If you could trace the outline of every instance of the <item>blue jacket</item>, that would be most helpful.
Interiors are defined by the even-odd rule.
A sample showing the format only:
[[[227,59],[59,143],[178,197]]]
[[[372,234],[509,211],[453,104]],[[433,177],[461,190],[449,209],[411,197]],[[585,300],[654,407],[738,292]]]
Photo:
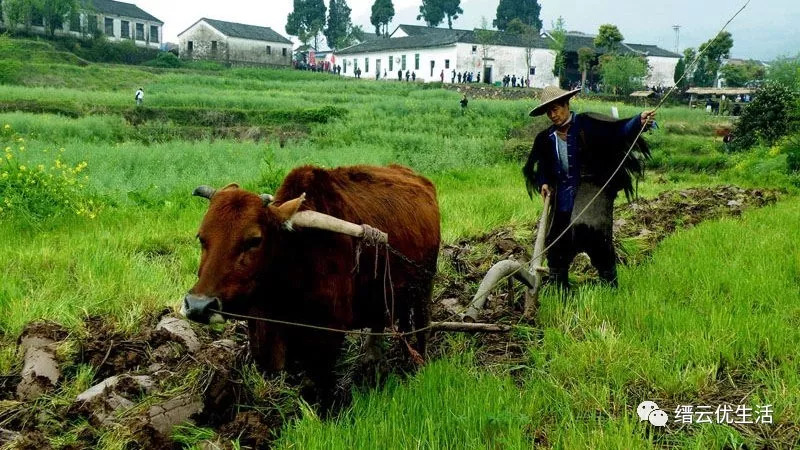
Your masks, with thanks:
[[[529,192],[532,196],[534,185],[537,192],[544,183],[554,188],[556,210],[562,212],[573,211],[575,195],[581,179],[590,179],[600,184],[604,184],[617,167],[641,128],[641,114],[625,120],[616,120],[588,113],[578,114],[572,113],[571,125],[567,133],[568,170],[564,171],[559,160],[557,145],[556,127],[552,126],[538,134],[534,142],[533,148],[523,172],[527,180]],[[628,192],[631,181],[630,175],[635,172],[644,172],[638,161],[632,154],[619,177],[609,186],[615,193],[622,189]],[[650,155],[642,140],[643,150],[646,156]]]

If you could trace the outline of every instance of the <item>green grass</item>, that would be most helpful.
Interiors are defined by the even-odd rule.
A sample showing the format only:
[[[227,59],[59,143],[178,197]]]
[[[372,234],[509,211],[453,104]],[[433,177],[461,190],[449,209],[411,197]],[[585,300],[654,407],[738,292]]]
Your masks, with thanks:
[[[537,219],[542,203],[527,197],[520,172],[530,132],[543,125],[526,117],[532,102],[474,100],[463,114],[455,92],[403,83],[359,81],[290,70],[235,69],[218,71],[149,69],[97,64],[82,66],[45,48],[42,55],[18,60],[23,76],[0,90],[0,102],[12,111],[0,114],[0,151],[8,145],[16,165],[87,164],[87,187],[78,195],[97,204],[95,219],[65,211],[34,221],[21,210],[0,211],[0,373],[19,371],[21,355],[14,351],[16,338],[27,321],[51,318],[74,330],[86,314],[104,314],[128,330],[137,330],[145,312],[176,304],[195,277],[199,253],[194,237],[207,203],[189,195],[196,185],[237,182],[254,191],[274,192],[284,174],[298,165],[405,164],[430,177],[437,186],[444,241],[450,243],[506,225],[524,226]],[[566,306],[547,296],[539,317],[542,334],[528,333],[526,363],[510,372],[511,367],[479,368],[471,355],[471,337],[452,337],[450,356],[430,364],[408,381],[393,380],[380,391],[359,393],[352,408],[332,421],[321,421],[310,412],[285,428],[281,446],[298,448],[384,447],[389,448],[529,448],[534,444],[546,447],[637,448],[672,445],[690,448],[719,448],[744,442],[770,442],[728,427],[701,427],[655,434],[634,420],[634,406],[645,396],[668,404],[713,401],[720,392],[753,389],[750,399],[774,402],[781,428],[763,430],[782,439],[797,438],[798,368],[792,353],[798,341],[798,216],[800,201],[792,197],[776,206],[746,214],[745,219],[706,224],[664,241],[648,264],[621,270],[621,289],[585,288]],[[647,179],[639,188],[646,198],[670,189],[731,183],[755,187],[782,187],[796,193],[797,178],[786,174],[786,155],[771,148],[730,156],[713,139],[713,130],[725,122],[685,108],[666,108],[658,114],[663,129],[648,136],[655,153]],[[185,126],[172,120],[135,128],[121,116],[132,109],[133,89],[145,86],[147,108],[259,111],[338,107],[348,112],[325,123],[307,123],[300,133],[283,140],[270,134],[258,141],[230,139],[184,139]],[[98,444],[106,448],[124,447],[125,433],[108,432]],[[609,112],[611,104],[577,100],[575,110]],[[187,444],[208,436],[208,430],[188,428],[178,438]],[[68,380],[74,390],[90,382],[92,375],[84,370]],[[47,187],[31,185],[26,197],[47,198]],[[70,433],[53,439],[61,447],[78,439]],[[41,108],[33,112],[13,112],[15,104]],[[639,109],[620,105],[620,115],[633,115]]]
[[[372,448],[377,442],[381,448],[530,448],[535,444],[560,448],[648,448],[660,446],[687,448],[728,448],[742,445],[788,447],[800,444],[797,426],[800,412],[800,367],[795,356],[800,334],[796,321],[800,318],[800,229],[784,226],[800,215],[800,201],[794,200],[748,214],[742,219],[708,223],[665,240],[649,264],[621,270],[621,289],[584,288],[566,304],[546,295],[538,320],[542,338],[529,340],[526,365],[514,368],[515,382],[503,372],[487,373],[468,356],[433,362],[407,383],[393,382],[380,391],[358,395],[352,409],[334,421],[322,421],[310,414],[287,427],[280,442],[284,448]],[[645,399],[655,400],[671,417],[678,404],[715,406],[723,402],[775,405],[774,426],[742,432],[723,426],[692,425],[680,431],[671,423],[665,432],[653,432],[651,426],[639,423],[634,408]],[[466,344],[454,338],[453,352],[461,355]]]

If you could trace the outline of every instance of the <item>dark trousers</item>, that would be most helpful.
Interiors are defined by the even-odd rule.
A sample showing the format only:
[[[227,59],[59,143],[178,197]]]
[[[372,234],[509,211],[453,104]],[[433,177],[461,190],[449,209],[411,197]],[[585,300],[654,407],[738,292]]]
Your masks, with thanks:
[[[571,263],[577,253],[586,252],[589,256],[594,267],[598,270],[600,278],[613,286],[617,286],[616,267],[616,260],[611,227],[600,228],[581,223],[576,223],[548,250],[547,257],[551,280],[564,289],[568,288],[568,270]],[[570,223],[572,215],[571,211],[563,212],[555,211],[546,242],[548,246],[563,232]]]

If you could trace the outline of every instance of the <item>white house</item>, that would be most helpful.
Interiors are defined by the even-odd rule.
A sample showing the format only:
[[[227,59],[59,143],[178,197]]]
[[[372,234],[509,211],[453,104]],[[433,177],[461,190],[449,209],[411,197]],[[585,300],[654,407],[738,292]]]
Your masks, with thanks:
[[[648,75],[644,81],[645,85],[649,87],[674,87],[674,76],[675,68],[683,55],[662,49],[654,45],[635,44],[623,42],[618,51],[621,55],[638,55],[646,58],[649,68]],[[598,49],[594,44],[595,35],[569,31],[566,35],[565,47],[566,75],[567,82],[571,85],[581,80],[581,73],[578,67],[578,49],[583,48],[588,48],[594,51],[597,56],[602,55],[602,49]],[[552,31],[546,35],[552,40]]]
[[[132,41],[136,46],[148,47],[158,49],[163,39],[162,29],[163,22],[140,8],[134,4],[110,0],[84,0],[79,2],[80,9],[64,19],[62,23],[56,24],[55,35],[68,35],[78,37],[86,37],[99,33],[105,35],[111,42]],[[45,22],[41,13],[34,8],[28,29],[32,32],[42,34],[46,33]],[[26,25],[19,25],[20,29]]]
[[[452,81],[453,74],[468,72],[481,75],[481,82],[492,83],[499,81],[506,75],[514,75],[518,78],[530,76],[531,87],[541,87],[558,83],[553,71],[556,53],[550,50],[546,39],[537,37],[528,43],[522,41],[518,36],[487,30],[488,39],[483,38],[480,30],[456,30],[410,25],[399,25],[390,37],[366,42],[340,50],[336,54],[337,64],[341,66],[343,75],[353,77],[356,69],[361,69],[363,78],[382,78],[397,79],[400,75],[404,78],[407,71],[415,74],[418,81],[431,82],[441,81],[442,75],[446,83]]]
[[[293,42],[268,27],[235,23],[205,18],[202,18],[178,35],[179,41],[179,54],[182,59],[199,60],[213,60],[234,65],[291,66]]]

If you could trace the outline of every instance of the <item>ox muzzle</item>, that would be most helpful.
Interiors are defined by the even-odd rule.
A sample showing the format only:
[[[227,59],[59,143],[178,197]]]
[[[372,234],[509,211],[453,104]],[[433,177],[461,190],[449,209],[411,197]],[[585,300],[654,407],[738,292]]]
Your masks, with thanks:
[[[181,312],[184,316],[193,321],[205,324],[220,322],[224,321],[223,317],[217,312],[222,310],[221,304],[218,298],[192,294],[188,294],[184,297]]]

